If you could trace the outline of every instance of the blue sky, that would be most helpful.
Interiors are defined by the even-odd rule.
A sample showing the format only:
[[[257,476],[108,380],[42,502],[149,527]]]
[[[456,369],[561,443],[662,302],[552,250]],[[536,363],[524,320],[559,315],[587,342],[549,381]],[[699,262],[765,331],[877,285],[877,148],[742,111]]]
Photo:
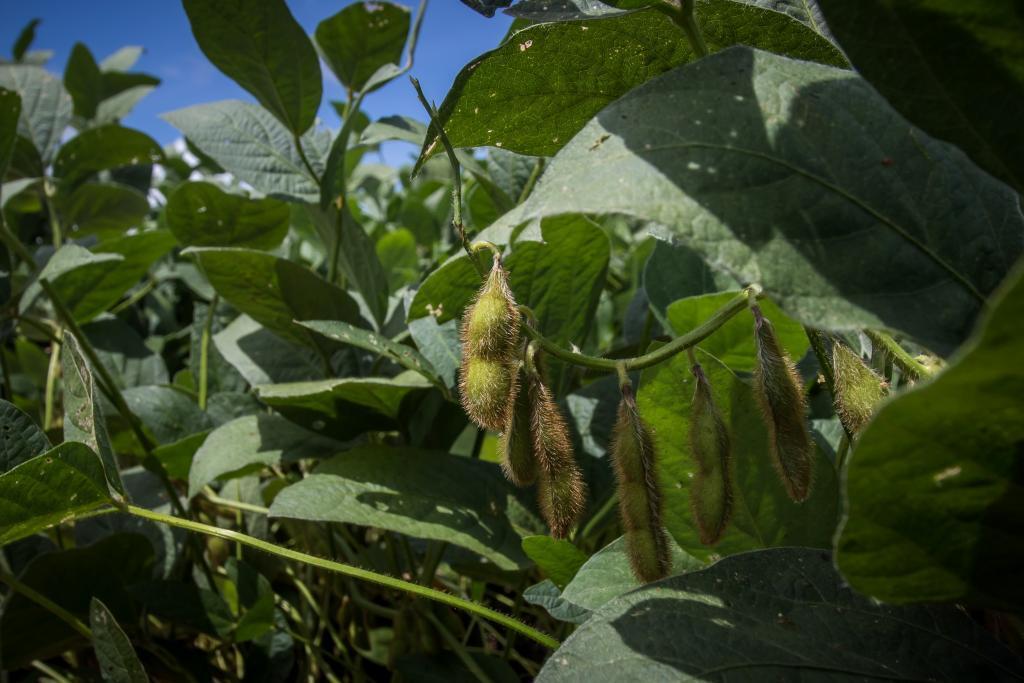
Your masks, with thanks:
[[[162,78],[162,84],[139,104],[123,124],[143,130],[165,145],[180,136],[174,128],[158,117],[161,113],[193,104],[231,98],[255,100],[210,64],[197,46],[180,2],[173,0],[34,0],[30,1],[0,0],[0,53],[7,56],[21,28],[33,17],[41,18],[32,49],[52,49],[55,55],[46,68],[61,74],[73,44],[81,40],[99,60],[125,45],[141,45],[147,50],[134,68]],[[419,79],[428,97],[440,103],[460,68],[472,58],[498,45],[512,20],[500,13],[488,20],[454,0],[431,0],[427,9],[412,74]],[[402,114],[425,120],[425,115],[408,80],[403,77],[365,98],[363,108],[373,119],[393,114]],[[347,0],[288,0],[292,13],[310,35],[319,22],[351,3]],[[336,130],[340,123],[328,101],[344,99],[344,91],[330,71],[324,67],[324,97],[320,115],[325,125]],[[400,163],[413,153],[412,146],[394,142],[383,151],[386,162]],[[414,9],[416,0],[395,0]]]

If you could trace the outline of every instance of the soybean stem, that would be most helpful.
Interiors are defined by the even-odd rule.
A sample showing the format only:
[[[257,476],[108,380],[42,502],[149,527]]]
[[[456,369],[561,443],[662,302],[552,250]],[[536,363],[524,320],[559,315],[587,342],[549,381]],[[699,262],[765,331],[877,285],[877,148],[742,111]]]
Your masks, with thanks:
[[[5,571],[0,570],[0,581],[7,584],[13,592],[18,593],[47,610],[65,622],[80,634],[91,640],[92,632],[86,625],[73,614],[34,589],[22,582],[13,575]]]
[[[916,379],[923,379],[932,375],[933,371],[916,360],[889,334],[881,331],[865,330],[865,334],[871,341],[874,346],[881,348],[890,354],[894,363],[904,372]]]

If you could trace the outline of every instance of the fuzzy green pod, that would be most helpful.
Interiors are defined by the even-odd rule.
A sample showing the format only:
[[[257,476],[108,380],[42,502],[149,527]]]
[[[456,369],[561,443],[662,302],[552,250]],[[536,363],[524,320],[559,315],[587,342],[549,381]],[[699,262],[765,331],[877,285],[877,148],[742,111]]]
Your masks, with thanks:
[[[481,427],[495,431],[501,431],[507,424],[511,406],[510,398],[513,392],[514,384],[513,364],[503,360],[494,360],[465,353],[462,359],[459,379],[460,397],[463,408],[472,420]]]
[[[689,431],[691,449],[698,469],[691,483],[690,499],[692,512],[698,531],[701,543],[711,546],[720,540],[730,522],[732,511],[732,464],[731,443],[728,430],[713,397],[710,384],[700,365],[695,363],[691,370],[697,382],[691,407]]]
[[[625,534],[627,550],[634,575],[641,582],[655,581],[668,575],[671,568],[671,558],[669,540],[663,525],[663,506],[657,475],[654,444],[648,427],[639,415],[631,384],[624,384],[610,450],[617,478],[620,515]]]
[[[491,270],[473,302],[465,313],[461,330],[463,355],[477,356],[496,360],[512,360],[517,350],[520,337],[521,316],[508,282],[508,274],[496,258]]]
[[[832,345],[832,358],[836,412],[844,426],[852,434],[857,434],[870,420],[878,404],[888,393],[888,384],[863,362],[860,356],[844,344],[837,341]]]
[[[586,484],[574,454],[567,425],[549,390],[536,372],[528,372],[529,401],[531,406],[531,438],[538,467],[538,492],[540,508],[554,538],[565,538],[578,521],[584,510],[586,499]]]
[[[532,408],[529,385],[530,380],[523,364],[518,363],[516,373],[516,378],[513,387],[512,407],[508,414],[506,424],[499,438],[498,443],[502,469],[507,479],[516,486],[522,487],[530,485],[536,481],[538,473],[538,463],[535,457],[531,426]]]
[[[764,318],[758,305],[752,305],[751,309],[755,319],[755,335],[757,362],[754,374],[754,391],[769,433],[769,450],[776,470],[790,498],[796,502],[803,502],[810,494],[813,478],[813,462],[814,446],[806,420],[806,403],[799,376],[791,359],[780,346],[771,322]]]

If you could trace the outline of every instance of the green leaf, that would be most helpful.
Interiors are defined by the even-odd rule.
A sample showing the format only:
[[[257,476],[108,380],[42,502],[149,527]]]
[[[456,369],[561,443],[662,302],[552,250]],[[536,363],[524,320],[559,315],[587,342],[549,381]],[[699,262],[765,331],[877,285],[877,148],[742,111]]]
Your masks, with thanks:
[[[169,382],[168,370],[162,357],[147,346],[143,340],[133,328],[117,317],[103,317],[81,327],[83,332],[120,389],[143,385],[164,384]]]
[[[634,87],[667,70],[696,59],[683,31],[664,13],[653,9],[594,20],[535,24],[515,33],[502,46],[473,60],[462,69],[439,109],[440,121],[454,147],[491,146],[531,155],[550,156],[568,142],[592,116]],[[697,21],[712,53],[740,43],[782,52],[795,57],[840,66],[846,63],[834,45],[801,23],[781,13],[731,1],[716,0],[696,2]],[[441,148],[434,129],[429,132],[420,162]]]
[[[1024,475],[1024,426],[1020,418],[1024,405],[1024,370],[1018,362],[1024,349],[1019,327],[1024,310],[1024,269],[1019,265],[994,297],[983,322],[947,368],[936,378],[886,402],[859,438],[846,471],[847,518],[836,542],[837,566],[850,585],[862,592],[895,603],[945,601],[1011,611],[1024,608],[1024,589],[1014,575],[1024,559]]]
[[[311,475],[281,491],[271,506],[270,516],[355,524],[380,528],[421,538],[445,541],[480,554],[501,569],[512,570],[525,566],[528,561],[520,547],[520,538],[513,529],[505,513],[509,497],[515,495],[496,465],[445,453],[404,448],[366,446],[356,448],[318,466]]]
[[[739,288],[739,284],[726,273],[711,269],[696,251],[681,245],[677,245],[661,240],[656,240],[653,252],[649,256],[643,272],[643,285],[650,307],[662,324],[666,324],[667,309],[670,304],[682,298]]]
[[[128,88],[104,100],[99,103],[94,121],[98,125],[116,123],[129,114],[138,102],[156,88],[150,85],[140,85]]]
[[[408,369],[418,373],[430,381],[438,384],[442,383],[431,363],[413,348],[393,341],[379,334],[355,327],[347,323],[336,321],[315,321],[300,321],[299,324],[332,340],[367,350],[384,357]]]
[[[419,259],[415,235],[404,227],[383,234],[376,242],[375,250],[384,272],[388,274],[388,289],[393,292],[418,280],[419,276]]]
[[[295,320],[340,320],[358,326],[361,321],[358,304],[343,290],[329,283],[307,268],[291,261],[258,251],[236,248],[191,248],[185,252],[195,256],[211,284],[224,299],[255,320],[286,339],[304,346],[322,348],[323,339],[295,324]]]
[[[320,22],[315,31],[316,45],[328,66],[349,91],[360,92],[378,69],[386,64],[398,64],[401,60],[403,50],[410,27],[410,10],[404,6],[389,2],[356,2],[346,7],[336,14]]]
[[[68,331],[64,331],[61,344],[61,360],[63,380],[63,401],[64,415],[63,428],[65,441],[77,441],[85,444],[98,455],[110,487],[111,494],[116,498],[123,497],[126,491],[121,480],[116,456],[112,449],[100,401],[99,392],[93,373],[81,351],[78,340]]]
[[[93,597],[90,603],[89,622],[93,637],[93,645],[104,681],[112,683],[145,683],[149,679],[132,646],[131,642],[118,624],[116,619],[106,606],[97,598]]]
[[[449,259],[436,269],[423,281],[409,305],[407,316],[409,322],[428,316],[433,317],[438,324],[457,319],[463,310],[472,300],[482,284],[481,277],[466,254],[460,254]],[[485,267],[490,267],[490,256],[480,259]],[[510,276],[514,276],[514,272],[510,272]]]
[[[439,325],[433,316],[426,316],[409,321],[408,328],[410,335],[420,352],[433,368],[446,387],[451,388],[455,386],[457,373],[461,362],[461,345],[458,327],[454,319]]]
[[[700,349],[714,357],[735,373],[753,372],[757,363],[754,335],[754,324],[752,315],[745,312],[732,317],[699,345]],[[688,333],[713,316],[716,311],[735,298],[737,292],[724,292],[687,298],[673,303],[667,309],[667,322],[677,336]],[[766,318],[771,322],[780,345],[787,351],[794,362],[799,361],[811,346],[802,325],[788,317],[771,300],[763,299],[758,304]]]
[[[681,354],[664,363],[643,371],[639,385],[638,403],[641,413],[653,429],[665,510],[665,525],[683,550],[701,559],[765,547],[797,545],[829,548],[838,517],[837,484],[834,468],[824,453],[816,449],[814,485],[809,499],[799,504],[790,500],[772,466],[768,448],[768,434],[751,388],[715,358],[701,350],[696,355],[711,385],[715,401],[730,432],[734,465],[733,519],[721,541],[713,547],[702,546],[691,512],[690,486],[697,469],[690,450],[689,423],[694,391],[694,379],[687,356]]]
[[[192,397],[183,391],[169,386],[139,386],[122,391],[124,399],[132,413],[139,417],[145,426],[153,435],[158,443],[170,443],[178,441],[192,434],[209,430],[214,426],[211,419],[196,403]]]
[[[283,0],[229,0],[212,4],[203,0],[182,0],[195,38],[206,57],[220,70],[249,92],[296,136],[301,135],[313,125],[322,96],[322,78],[318,58],[311,42]]]
[[[189,435],[178,441],[158,446],[154,449],[153,454],[164,466],[169,476],[175,479],[188,480],[190,467],[195,454],[211,432],[205,431]]]
[[[109,278],[111,287],[124,292],[143,278],[154,262],[166,255],[175,245],[174,238],[168,230],[149,230],[149,231],[125,235],[114,238],[107,238],[93,249],[98,254],[117,254],[124,258]]]
[[[75,136],[66,144],[61,146],[53,165],[53,174],[70,182],[74,182],[88,175],[101,171],[129,166],[142,166],[163,160],[164,153],[157,141],[140,131],[113,124],[89,129]]]
[[[331,235],[325,241],[333,253],[337,253],[339,271],[362,297],[377,323],[382,325],[385,321],[388,307],[388,284],[387,275],[376,253],[373,242],[345,204],[340,212],[332,205],[325,209],[310,204],[305,207],[310,217],[322,235]]]
[[[542,584],[530,588],[524,596],[529,603],[543,605],[555,618],[577,624],[585,622],[594,612],[610,601],[643,585],[638,583],[632,572],[624,538],[620,537],[594,554],[576,571],[575,575],[559,594]],[[703,562],[681,550],[673,541],[671,545],[673,575],[696,570],[704,566]]]
[[[291,197],[306,201],[318,201],[320,193],[316,179],[306,168],[295,146],[292,134],[270,114],[258,106],[235,100],[226,100],[179,109],[162,115],[164,119],[177,128],[194,144],[226,170],[265,194]],[[303,148],[317,175],[323,173],[323,163],[330,145],[330,134],[314,129],[301,137]]]
[[[102,73],[92,54],[82,42],[76,42],[72,48],[64,72],[64,87],[72,98],[74,115],[86,119],[94,118],[102,89]]]
[[[16,92],[0,87],[0,179],[5,178],[9,162],[14,152],[17,136],[18,123],[21,111],[21,98]]]
[[[984,169],[1015,187],[1018,192],[1024,191],[1024,159],[1019,152],[1024,146],[1024,140],[1015,113],[1024,109],[1024,47],[1021,41],[1024,21],[1014,4],[999,0],[976,0],[967,4],[953,0],[909,0],[902,2],[871,0],[851,3],[840,0],[818,0],[825,18],[854,65],[900,113],[931,135],[957,145]]]
[[[359,144],[368,146],[378,144],[385,141],[396,140],[408,142],[421,146],[427,131],[427,126],[418,120],[408,117],[395,115],[381,118],[371,123],[364,128],[359,138]]]
[[[49,164],[72,115],[72,101],[59,80],[50,75],[45,69],[34,66],[0,65],[0,86],[18,93],[21,97],[22,107],[18,125],[18,134],[31,141],[44,163]]]
[[[123,72],[132,68],[144,52],[144,48],[140,46],[128,45],[120,48],[100,61],[99,66],[102,71],[107,72]]]
[[[50,444],[45,434],[36,424],[30,416],[8,401],[0,399],[0,472],[6,472],[16,466],[50,449]]]
[[[247,315],[241,315],[224,329],[213,336],[214,347],[235,370],[251,385],[288,382],[318,379],[324,376],[323,360],[314,350],[288,342],[257,323]]]
[[[572,212],[625,214],[658,223],[709,262],[743,282],[759,282],[784,311],[802,322],[825,329],[888,328],[907,333],[938,353],[947,353],[965,337],[986,296],[1006,273],[1024,245],[1024,225],[1015,193],[971,165],[959,151],[914,129],[860,78],[849,72],[745,48],[734,48],[666,74],[638,88],[601,112],[552,162],[525,204],[500,219],[496,227],[515,225],[537,217]]]
[[[151,209],[145,194],[129,186],[113,183],[86,182],[77,187],[69,196],[64,198],[61,208],[66,229],[70,229],[76,237],[94,234],[103,237],[122,234],[129,227],[139,227]]]
[[[279,245],[288,231],[291,209],[283,202],[272,198],[254,199],[227,193],[210,182],[188,182],[179,186],[168,200],[165,216],[170,229],[182,246],[206,246],[249,247],[255,249],[271,249]]]
[[[41,23],[40,19],[34,18],[24,26],[16,39],[12,49],[12,55],[15,61],[20,61],[25,55],[35,38],[36,27]]]
[[[338,442],[303,429],[276,415],[261,414],[240,417],[213,430],[195,453],[189,473],[189,498],[194,497],[204,486],[218,478],[226,479],[241,476],[268,466],[294,462],[306,458],[324,459],[341,450],[343,446]]]
[[[274,624],[275,594],[268,579],[250,565],[239,561],[234,558],[228,558],[227,573],[236,594],[237,604],[235,608],[238,618],[234,633],[234,642],[245,642],[257,638],[271,629]]]
[[[67,519],[96,509],[112,503],[101,462],[95,453],[85,443],[67,442],[16,466],[0,476],[0,546],[33,534]]]
[[[58,295],[77,320],[86,321],[102,312],[115,302],[133,284],[121,281],[113,264],[120,264],[125,259],[117,254],[95,254],[75,244],[66,244],[54,253],[34,282],[27,287],[20,300],[19,311],[23,313],[32,308],[40,298],[46,296],[37,280],[46,279],[51,283]]]
[[[550,579],[556,586],[563,587],[570,582],[580,568],[587,560],[587,556],[567,539],[557,539],[543,535],[523,537],[522,542],[522,548],[524,552],[540,569],[543,575]]]
[[[826,553],[800,547],[754,552],[727,558],[708,568],[650,584],[607,603],[568,638],[544,666],[537,682],[606,680],[687,681],[732,678],[783,681],[818,680],[1015,680],[1024,674],[1019,659],[955,606],[901,608],[879,605],[845,587]]]
[[[54,164],[54,174],[70,182],[75,181],[98,171],[136,165],[146,165],[163,159],[162,149],[151,137],[140,131],[111,124],[84,131],[62,146],[56,157]]]
[[[84,621],[88,621],[91,600],[95,597],[103,602],[117,621],[127,624],[136,623],[140,616],[139,606],[129,593],[128,586],[151,578],[154,570],[154,550],[146,536],[134,533],[117,533],[88,546],[41,554],[30,563],[19,578],[24,583]],[[6,599],[0,622],[0,652],[5,668],[15,669],[27,665],[34,659],[48,659],[82,644],[82,636],[57,616],[20,594],[13,594]]]
[[[281,384],[259,385],[254,388],[260,400],[291,420],[312,430],[343,440],[373,429],[392,429],[407,396],[429,389],[431,384],[415,372],[407,372],[394,378],[370,377],[353,377]]]

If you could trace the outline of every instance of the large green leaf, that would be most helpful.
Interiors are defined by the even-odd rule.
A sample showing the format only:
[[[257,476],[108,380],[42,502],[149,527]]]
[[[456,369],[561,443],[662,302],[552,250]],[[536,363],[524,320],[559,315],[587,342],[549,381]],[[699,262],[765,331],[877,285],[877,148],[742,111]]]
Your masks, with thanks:
[[[149,680],[144,669],[127,636],[118,624],[116,619],[107,607],[97,598],[93,597],[90,602],[89,623],[93,638],[93,645],[104,680],[110,683],[144,683]]]
[[[593,115],[634,87],[671,68],[694,60],[695,55],[683,32],[667,14],[653,9],[594,20],[536,24],[515,33],[502,46],[473,60],[462,69],[439,109],[440,120],[453,146],[492,146],[532,155],[552,155],[565,145]],[[733,45],[744,44],[839,66],[846,63],[837,49],[823,37],[785,14],[730,0],[704,0],[696,3],[697,18],[710,51],[715,52]],[[434,129],[427,136],[422,159],[441,148]]]
[[[0,87],[0,180],[4,179],[11,157],[14,152],[18,132],[18,123],[21,111],[21,102],[20,97],[16,92]]]
[[[64,74],[64,86],[73,99],[75,116],[88,120],[96,119],[109,120],[120,116],[110,116],[113,112],[109,107],[99,115],[104,102],[122,95],[131,89],[140,94],[135,101],[159,84],[160,79],[141,73],[126,73],[122,70],[103,70],[87,47],[80,42],[73,45]]]
[[[28,50],[35,38],[35,32],[37,27],[42,21],[38,18],[32,18],[21,30],[16,39],[12,48],[12,55],[15,61],[19,62],[25,57]]]
[[[838,568],[855,589],[888,602],[955,601],[1009,612],[1024,608],[1024,586],[1015,578],[1024,560],[1024,450],[1024,368],[1019,361],[1024,350],[1020,324],[1024,311],[1024,266],[1018,266],[995,298],[982,324],[951,364],[937,378],[889,401],[859,438],[846,473],[847,516],[836,543]]]
[[[826,19],[853,64],[897,110],[929,134],[957,145],[989,172],[1024,192],[1024,139],[1016,114],[1024,109],[1024,20],[1016,3],[1003,0],[866,0],[855,2],[840,0],[817,0]]]
[[[284,202],[271,198],[253,199],[225,192],[210,182],[187,182],[178,187],[168,200],[165,215],[169,228],[183,246],[206,246],[249,247],[255,249],[272,249],[280,244],[289,228],[290,209]]]
[[[320,22],[315,32],[316,45],[327,64],[345,87],[351,91],[360,92],[374,73],[385,64],[399,64],[410,26],[410,12],[408,8],[391,2],[356,2],[346,7],[336,14]]]
[[[291,132],[268,112],[256,105],[235,100],[225,100],[181,109],[163,114],[163,118],[178,129],[203,152],[236,177],[268,195],[279,195],[315,202],[319,197],[318,181],[305,166],[296,148]],[[330,134],[314,129],[301,136],[302,144],[308,159],[317,175],[323,173],[323,162],[330,144]]]
[[[520,540],[504,512],[513,493],[497,465],[445,453],[404,448],[368,446],[354,449],[319,465],[310,476],[280,492],[271,506],[270,516],[356,524],[391,530],[415,537],[445,541],[478,553],[503,569],[510,570],[525,566],[528,562],[520,547]]]
[[[768,446],[768,435],[751,387],[711,355],[699,350],[697,358],[710,382],[716,403],[730,432],[734,466],[733,517],[731,525],[716,546],[708,547],[701,544],[691,511],[690,487],[697,470],[690,448],[689,423],[695,383],[688,358],[681,354],[664,363],[644,371],[641,377],[638,400],[641,413],[653,429],[658,458],[658,466],[665,507],[665,525],[684,551],[702,559],[717,555],[723,556],[747,550],[774,546],[801,545],[823,548],[830,547],[838,516],[838,495],[835,471],[827,456],[818,449],[815,455],[815,480],[810,499],[800,504],[791,501],[772,466]]]
[[[324,241],[332,253],[337,253],[339,272],[362,297],[378,324],[385,323],[388,306],[388,282],[387,275],[376,253],[373,242],[362,225],[357,221],[345,203],[340,212],[332,205],[325,210],[315,205],[306,205],[308,214],[321,235],[329,235]]]
[[[50,444],[45,434],[30,416],[8,401],[0,399],[0,474],[50,449]]]
[[[118,276],[115,264],[120,264],[125,259],[117,254],[94,254],[85,248],[72,244],[66,244],[54,253],[35,281],[27,287],[18,306],[21,312],[29,311],[45,293],[37,280],[45,279],[51,283],[58,295],[77,320],[86,321],[104,311],[120,297],[132,284],[123,282]]]
[[[87,445],[76,442],[66,442],[15,467],[0,476],[0,546],[23,538],[78,514],[89,512],[112,502],[100,460]]]
[[[38,555],[18,578],[27,585],[84,621],[88,622],[90,603],[94,597],[102,600],[116,619],[123,624],[134,623],[139,619],[140,607],[129,593],[128,586],[151,578],[154,570],[154,552],[150,541],[144,535],[119,532],[91,545]],[[83,637],[59,617],[22,595],[15,593],[6,600],[0,622],[0,655],[6,669],[13,669],[26,665],[33,659],[45,659],[57,655],[81,642]]]
[[[696,681],[719,680],[780,681],[833,680],[1002,681],[1019,679],[1024,673],[1020,660],[957,607],[893,607],[876,604],[845,587],[826,552],[787,547],[729,557],[708,568],[659,581],[622,596],[604,605],[553,654],[536,680],[541,683],[556,681]]]
[[[587,556],[579,549],[569,541],[565,539],[556,539],[546,535],[526,536],[522,540],[522,549],[532,561],[537,564],[543,575],[549,579],[557,586],[562,587],[569,583],[583,564],[587,561]]]
[[[169,443],[176,442],[192,434],[209,430],[214,426],[209,415],[198,406],[193,397],[184,391],[171,386],[138,386],[122,391],[126,403],[131,411],[138,417],[159,443]]]
[[[82,330],[104,365],[110,373],[117,387],[121,389],[143,385],[165,384],[169,382],[168,370],[162,357],[148,347],[136,331],[129,325],[117,317],[105,316],[82,326]]]
[[[325,369],[322,360],[314,350],[289,342],[262,326],[246,315],[241,315],[224,329],[213,336],[214,347],[235,370],[251,385],[300,381],[323,378]]]
[[[85,444],[98,455],[111,490],[111,494],[117,497],[126,494],[121,479],[117,460],[111,445],[100,400],[99,390],[92,371],[81,350],[79,342],[69,331],[65,331],[61,344],[61,361],[63,380],[63,404],[64,412],[63,429],[65,441],[77,441]]]
[[[472,300],[482,284],[482,278],[466,254],[459,254],[445,262],[433,271],[421,284],[408,307],[407,317],[410,322],[422,317],[431,316],[439,324],[458,319],[462,311]],[[489,259],[483,262],[486,267],[490,266]]]
[[[423,376],[434,383],[442,384],[442,380],[428,360],[413,348],[396,342],[380,334],[358,328],[340,321],[314,321],[301,321],[301,325],[337,342],[352,345],[373,352]]]
[[[529,306],[536,316],[540,332],[565,347],[573,342],[581,345],[594,318],[599,297],[605,283],[605,275],[610,255],[610,243],[601,228],[585,217],[570,215],[544,221],[542,227],[543,243],[522,241],[515,245],[505,264],[510,274],[510,283],[518,303]]]
[[[620,537],[593,555],[578,569],[570,582],[559,592],[551,585],[545,583],[537,584],[526,591],[524,597],[529,603],[543,606],[556,618],[574,623],[583,623],[598,609],[611,600],[644,585],[637,582],[631,568],[624,537]],[[703,562],[684,552],[672,541],[672,575],[703,568]]]
[[[342,446],[339,442],[308,431],[278,416],[262,414],[240,417],[213,430],[195,453],[189,473],[189,497],[195,496],[207,484],[218,478],[236,477],[268,466],[297,461],[304,458],[324,459],[341,450]]]
[[[111,290],[124,292],[140,281],[155,262],[171,251],[175,244],[174,236],[168,230],[149,230],[105,239],[93,249],[99,255],[113,254],[122,256],[124,260],[119,263],[117,268],[107,277]]]
[[[54,174],[64,179],[75,180],[99,171],[127,166],[146,165],[163,159],[163,153],[159,144],[146,134],[139,131],[113,124],[90,129],[81,133],[60,148],[54,163]]]
[[[203,0],[182,0],[195,38],[206,57],[223,72],[248,91],[295,135],[301,135],[313,125],[322,96],[322,78],[318,58],[311,42],[288,8],[284,0],[227,0],[210,3]]]
[[[238,309],[281,336],[300,345],[316,347],[324,341],[321,337],[295,324],[295,320],[340,320],[358,326],[361,321],[358,304],[343,290],[329,283],[307,268],[297,263],[262,252],[238,248],[191,248],[185,252],[195,256],[211,284],[221,296]]]
[[[681,245],[676,245],[658,239],[644,267],[643,278],[643,286],[648,299],[650,308],[663,324],[667,323],[666,312],[669,305],[679,299],[738,288],[740,283],[726,273],[711,269],[696,251]]]
[[[61,210],[66,228],[72,231],[76,237],[96,233],[102,237],[122,234],[127,228],[140,226],[151,209],[145,194],[131,187],[115,183],[86,182],[77,187],[69,196],[61,196]]]
[[[458,325],[454,319],[439,325],[433,316],[426,316],[408,321],[408,329],[411,337],[422,355],[429,363],[447,388],[454,387],[461,360],[461,345]]]
[[[259,385],[254,388],[261,401],[269,405],[284,416],[317,432],[328,434],[341,439],[346,439],[369,430],[393,427],[407,396],[430,389],[431,383],[416,372],[408,371],[394,378],[370,377],[351,377],[282,384]]]
[[[18,126],[18,134],[31,141],[45,164],[50,163],[63,134],[70,121],[72,113],[72,101],[59,80],[40,67],[23,65],[0,65],[0,86],[18,93],[21,98],[22,108]]]
[[[964,339],[986,296],[1007,272],[1024,245],[1024,224],[1015,193],[971,164],[961,152],[914,129],[863,80],[849,72],[746,48],[733,48],[647,82],[601,112],[553,160],[526,203],[499,220],[500,228],[545,215],[577,212],[626,214],[658,223],[716,267],[727,271],[742,282],[759,282],[782,309],[803,322],[826,329],[886,327],[907,333],[939,353],[947,353]]]

